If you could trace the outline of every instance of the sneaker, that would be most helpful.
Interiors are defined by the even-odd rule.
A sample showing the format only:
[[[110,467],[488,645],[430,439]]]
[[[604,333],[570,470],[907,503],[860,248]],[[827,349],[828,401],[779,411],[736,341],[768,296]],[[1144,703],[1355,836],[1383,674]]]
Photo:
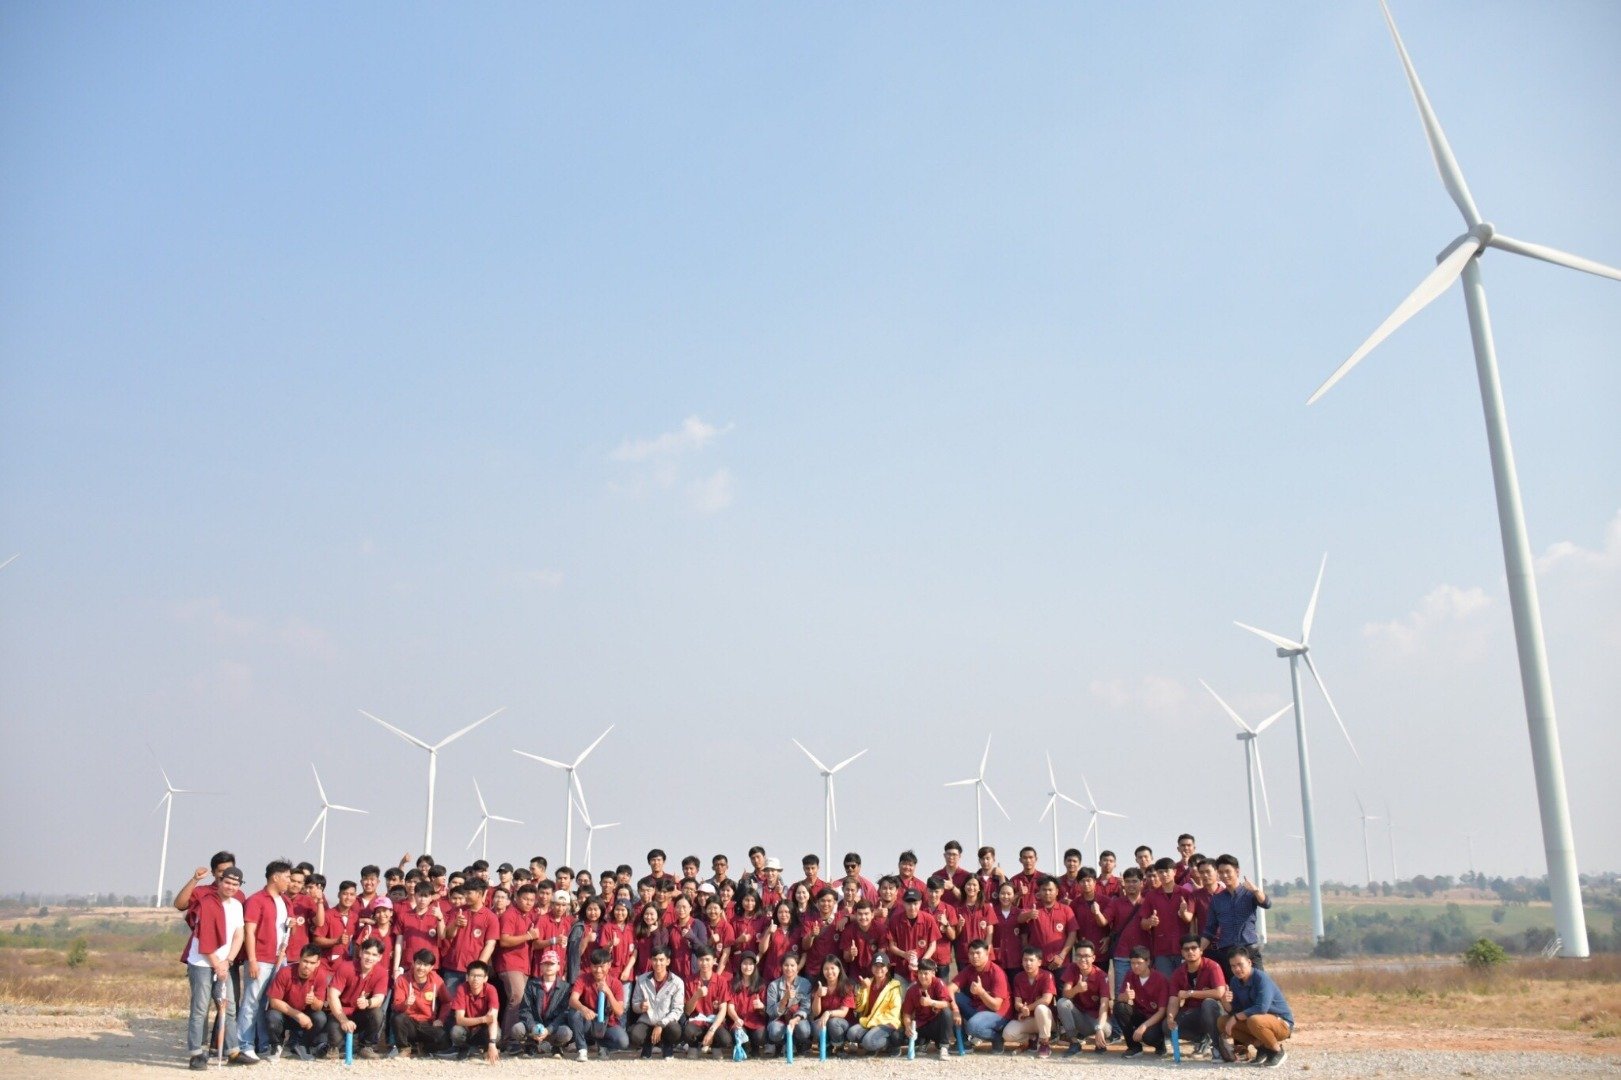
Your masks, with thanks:
[[[1123,1056],[1129,1058],[1142,1055],[1144,1051],[1142,1046],[1136,1047],[1128,1047]]]
[[[208,1059],[206,1054],[199,1054],[190,1056],[188,1063],[188,1068],[194,1071],[206,1071],[208,1067]]]
[[[1279,1067],[1283,1066],[1287,1058],[1287,1051],[1281,1047],[1278,1050],[1271,1053],[1269,1059],[1265,1064],[1269,1067]]]
[[[947,1046],[942,1044],[938,1048],[938,1055],[941,1061],[949,1060],[949,1051]]]
[[[369,1060],[373,1060],[377,1059],[381,1056],[374,1047],[368,1045],[363,1047],[356,1052],[356,1056],[362,1059]]]
[[[227,1057],[226,1062],[227,1066],[245,1067],[260,1064],[256,1059],[250,1059],[240,1052],[236,1052]]]
[[[302,1044],[296,1044],[293,1049],[294,1054],[299,1060],[307,1062],[314,1060],[314,1055],[308,1048]]]
[[[400,1051],[398,1046],[390,1046],[387,1052],[383,1055],[385,1059],[392,1059],[400,1057]]]
[[[577,1062],[586,1062],[589,1057],[589,1052],[587,1048],[582,1047],[577,1051],[576,1058]]]
[[[259,1056],[252,1047],[242,1047],[239,1052],[242,1057],[246,1058],[249,1062],[258,1063],[260,1060]]]
[[[1036,1052],[1036,1057],[1041,1059],[1050,1058],[1052,1055],[1051,1043],[1043,1041],[1038,1046]]]
[[[599,1046],[598,1051],[599,1060],[606,1061],[609,1059],[609,1055],[607,1047],[605,1046]],[[586,1052],[582,1048],[582,1053]]]
[[[285,1047],[282,1045],[278,1045],[270,1049],[268,1056],[268,1060],[275,1062],[280,1061],[284,1053]]]
[[[1271,1052],[1265,1050],[1256,1046],[1254,1056],[1249,1063],[1258,1067],[1263,1067],[1270,1064]]]
[[[1070,1043],[1063,1056],[1067,1058],[1079,1055],[1083,1051],[1084,1046],[1081,1040],[1077,1039]]]

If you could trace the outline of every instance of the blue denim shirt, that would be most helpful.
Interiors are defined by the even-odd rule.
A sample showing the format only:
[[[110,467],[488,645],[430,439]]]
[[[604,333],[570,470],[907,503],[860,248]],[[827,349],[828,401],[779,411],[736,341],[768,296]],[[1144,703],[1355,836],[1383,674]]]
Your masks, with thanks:
[[[1255,945],[1259,943],[1256,927],[1255,911],[1259,908],[1271,908],[1270,898],[1263,904],[1257,902],[1253,891],[1240,885],[1230,890],[1225,890],[1214,895],[1206,914],[1203,935],[1214,948],[1229,948],[1239,945]]]
[[[1235,977],[1230,985],[1233,997],[1231,1007],[1233,1014],[1274,1015],[1286,1021],[1292,1030],[1294,1023],[1291,1010],[1281,991],[1270,977],[1261,969],[1253,969],[1250,978],[1241,981]]]

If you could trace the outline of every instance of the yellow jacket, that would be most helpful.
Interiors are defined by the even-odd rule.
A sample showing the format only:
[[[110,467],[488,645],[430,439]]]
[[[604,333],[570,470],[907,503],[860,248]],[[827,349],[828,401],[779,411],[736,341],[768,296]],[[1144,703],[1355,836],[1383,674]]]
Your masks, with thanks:
[[[883,1026],[899,1029],[901,1022],[901,1012],[904,993],[904,982],[892,976],[874,996],[871,986],[864,986],[857,994],[856,1005],[857,1023],[867,1029]]]

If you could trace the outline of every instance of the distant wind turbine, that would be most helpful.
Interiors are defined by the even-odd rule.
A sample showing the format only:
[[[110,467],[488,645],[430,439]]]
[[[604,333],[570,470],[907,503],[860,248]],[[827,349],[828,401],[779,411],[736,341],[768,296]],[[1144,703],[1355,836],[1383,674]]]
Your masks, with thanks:
[[[440,750],[504,711],[506,707],[501,707],[447,737],[436,744],[430,744],[392,725],[364,709],[358,711],[406,741],[428,752],[427,792],[423,854],[432,854],[434,802],[436,779],[437,755]]]
[[[985,780],[985,775],[992,736],[988,736],[985,748],[977,775],[973,777],[944,783],[945,787],[974,785],[976,805],[976,848],[984,846],[981,792],[988,795],[1007,820],[1012,820]]]
[[[866,748],[859,751],[830,768],[823,763],[796,739],[791,739],[795,746],[799,748],[817,768],[824,780],[824,869],[835,865],[831,857],[832,851],[831,835],[837,826],[836,801],[834,782],[834,775],[866,753]]]
[[[584,869],[593,869],[593,841],[595,832],[619,826],[621,822],[609,822],[597,824],[592,821],[586,805],[583,789],[576,777],[575,784],[575,807],[587,829]]]
[[[8,566],[20,556],[20,551],[7,558],[2,562],[0,562],[0,570],[4,569]]]
[[[481,814],[481,822],[467,845],[469,849],[482,837],[483,843],[481,851],[481,858],[487,861],[488,855],[489,823],[493,821],[518,825],[523,825],[522,821],[501,816],[490,813],[476,778],[474,780],[475,792]]]
[[[1386,817],[1387,832],[1392,870],[1391,883],[1393,887],[1399,882],[1399,875],[1396,862],[1396,852],[1394,838],[1394,831],[1395,827],[1393,811],[1388,799],[1386,805],[1387,812]]]
[[[1488,247],[1621,281],[1621,270],[1552,248],[1507,237],[1482,218],[1386,4],[1380,2],[1403,67],[1442,183],[1461,214],[1467,230],[1438,254],[1436,267],[1375,331],[1307,400],[1314,403],[1385,339],[1461,277],[1482,400],[1532,754],[1550,888],[1558,934],[1567,956],[1586,959],[1590,954],[1553,699],[1531,553],[1479,261]]]
[[[1355,795],[1361,820],[1362,836],[1364,851],[1366,882],[1371,887],[1374,883],[1371,868],[1371,860],[1368,837],[1368,823],[1379,819],[1367,813],[1359,795]]]
[[[514,749],[514,753],[563,771],[566,775],[565,792],[565,840],[564,863],[572,867],[572,833],[574,800],[572,791],[577,785],[576,770],[614,728],[612,724],[604,732],[571,762],[567,763],[524,751]]]
[[[1039,820],[1045,820],[1050,812],[1052,819],[1053,860],[1051,864],[1055,869],[1054,874],[1063,872],[1063,852],[1060,847],[1058,815],[1058,801],[1062,801],[1084,810],[1089,808],[1059,790],[1051,757],[1049,752],[1046,757],[1050,786],[1048,792],[1049,797]],[[1087,832],[1091,833],[1092,825],[1089,824]],[[1086,837],[1083,833],[1082,842],[1083,846]]]
[[[1245,722],[1202,678],[1200,683],[1242,731],[1235,737],[1244,745],[1245,753],[1252,852],[1252,870],[1256,884],[1264,887],[1259,821],[1256,800],[1257,783],[1269,825],[1271,821],[1270,812],[1257,738],[1272,724],[1290,710],[1291,706],[1284,706],[1254,727]],[[1256,930],[1262,945],[1266,940],[1266,912],[1262,909],[1256,909]]]
[[[1127,815],[1102,809],[1098,804],[1090,789],[1086,777],[1082,773],[1083,789],[1087,797],[1087,809],[1090,815],[1088,832],[1092,834],[1094,845],[1094,862],[1101,865],[1101,818],[1107,817],[1125,820]]]
[[[1325,552],[1303,620],[1300,641],[1295,641],[1240,622],[1236,625],[1272,643],[1278,657],[1288,659],[1297,742],[1308,881],[1310,897],[1313,943],[1325,936],[1320,877],[1318,872],[1316,834],[1310,768],[1298,663],[1304,661],[1353,753],[1360,762],[1360,757],[1311,657],[1309,641],[1327,558]]]
[[[317,873],[324,873],[324,858],[326,847],[328,812],[333,811],[352,812],[365,815],[367,811],[347,806],[330,803],[315,766],[312,761],[312,771],[321,801],[322,808],[311,828],[304,839],[306,843],[318,827],[321,835],[317,868]]]
[[[154,907],[161,907],[166,873],[166,865],[174,796],[184,794],[209,794],[197,789],[181,789],[174,786],[160,763],[159,769],[164,781],[166,791],[154,808],[154,814],[158,808],[164,809],[164,823],[157,891],[155,898]]]

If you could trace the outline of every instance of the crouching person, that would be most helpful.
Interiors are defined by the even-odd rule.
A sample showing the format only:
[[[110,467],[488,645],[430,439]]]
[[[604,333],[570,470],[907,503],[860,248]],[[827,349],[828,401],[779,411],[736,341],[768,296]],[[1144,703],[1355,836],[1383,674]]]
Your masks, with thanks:
[[[717,1044],[728,1052],[733,1046],[732,1034],[726,1027],[728,993],[726,975],[717,971],[717,958],[708,946],[698,945],[692,950],[697,969],[685,984],[685,1005],[684,1038],[690,1054],[700,1052],[712,1055]]]
[[[1011,995],[1006,976],[1001,967],[991,962],[989,945],[983,939],[975,939],[968,947],[969,964],[955,976],[954,985],[956,989],[954,1021],[962,1027],[971,1046],[989,1043],[994,1050],[999,1047],[1011,1008]]]
[[[598,946],[589,956],[590,968],[579,977],[570,990],[566,1020],[579,1061],[587,1060],[589,1047],[596,1047],[600,1057],[605,1060],[610,1050],[623,1051],[629,1047],[629,1039],[625,1024],[627,1007],[622,982],[609,971],[613,955],[609,949]]]
[[[523,1051],[531,1055],[542,1054],[549,1045],[554,1052],[559,1054],[575,1040],[568,1020],[571,986],[560,977],[560,956],[556,949],[547,949],[541,955],[535,974],[527,982],[517,1022],[508,1034],[513,1052]]]
[[[1233,1051],[1222,1030],[1223,1009],[1222,1002],[1226,989],[1226,980],[1219,964],[1204,954],[1198,935],[1183,935],[1180,947],[1183,961],[1170,978],[1171,997],[1168,1002],[1167,1028],[1178,1032],[1181,1041],[1196,1040],[1192,1052],[1197,1055],[1209,1050],[1213,1041],[1215,1057],[1228,1062],[1234,1060]]]
[[[468,963],[464,981],[458,988],[449,1006],[453,1023],[450,1031],[451,1044],[459,1059],[464,1059],[474,1050],[481,1050],[486,1060],[493,1064],[499,1059],[499,1033],[500,999],[495,987],[490,984],[490,968],[484,961],[475,960]]]
[[[396,1047],[407,1049],[411,1057],[427,1057],[443,1047],[446,1035],[439,1013],[444,997],[444,982],[435,969],[437,957],[431,949],[421,948],[412,956],[411,971],[400,975],[396,981],[393,997],[394,1018],[393,1024]]]
[[[949,1055],[949,1047],[955,1038],[954,1007],[950,985],[938,976],[938,965],[931,957],[919,961],[917,981],[908,988],[903,999],[901,1014],[903,1033],[915,1044],[930,1042],[937,1044],[939,1057],[944,1061]]]
[[[1028,947],[1023,951],[1021,972],[1015,977],[1013,985],[1013,1014],[1003,1031],[1004,1043],[1012,1053],[1014,1044],[1027,1049],[1033,1039],[1037,1045],[1037,1057],[1051,1057],[1051,1039],[1053,1023],[1053,1005],[1057,996],[1053,974],[1042,967],[1042,950],[1036,947]]]
[[[1228,956],[1233,976],[1223,1000],[1230,1013],[1225,1022],[1226,1033],[1233,1043],[1237,1054],[1241,1059],[1248,1057],[1250,1046],[1258,1049],[1257,1064],[1275,1067],[1283,1065],[1287,1054],[1281,1043],[1291,1038],[1294,1024],[1292,1013],[1282,993],[1270,976],[1255,966],[1247,947],[1239,946]]]
[[[1055,1008],[1056,1018],[1070,1045],[1065,1056],[1073,1056],[1082,1052],[1089,1039],[1094,1054],[1106,1053],[1111,1030],[1109,1018],[1113,1005],[1108,974],[1096,965],[1096,950],[1090,941],[1083,941],[1073,949],[1074,961],[1060,972],[1064,988]]]
[[[809,1017],[811,988],[809,980],[800,976],[800,959],[797,953],[789,952],[781,958],[781,975],[766,988],[767,1042],[770,1047],[783,1048],[791,1037],[795,1051],[801,1052],[809,1047],[811,1036]]]
[[[270,982],[266,1018],[273,1055],[285,1044],[290,1046],[295,1056],[306,1061],[325,1054],[327,1047],[327,977],[321,966],[321,947],[311,944],[304,947],[296,963],[282,968]]]
[[[360,945],[355,961],[343,960],[334,966],[328,985],[327,1034],[330,1045],[339,1045],[348,1037],[352,1037],[359,1057],[369,1059],[379,1057],[377,1046],[382,1037],[388,974],[382,960],[383,946],[381,940],[371,939]]]
[[[898,1044],[905,984],[899,977],[892,974],[889,958],[882,952],[876,952],[873,958],[870,978],[863,978],[856,1000],[855,1021],[849,1026],[846,1037],[848,1045],[870,1055],[885,1053]]]
[[[671,1059],[681,1039],[685,997],[683,980],[671,972],[671,950],[663,945],[653,949],[650,970],[637,979],[632,994],[632,1023],[630,1031],[631,1043],[640,1048],[640,1058],[651,1058],[654,1047],[660,1048],[663,1059]]]
[[[1147,946],[1135,946],[1130,953],[1130,969],[1123,982],[1123,988],[1115,1003],[1115,1023],[1124,1034],[1127,1044],[1126,1057],[1142,1055],[1145,1044],[1154,1048],[1157,1054],[1164,1055],[1166,1046],[1165,1020],[1170,993],[1169,981],[1152,966],[1152,953]]]

